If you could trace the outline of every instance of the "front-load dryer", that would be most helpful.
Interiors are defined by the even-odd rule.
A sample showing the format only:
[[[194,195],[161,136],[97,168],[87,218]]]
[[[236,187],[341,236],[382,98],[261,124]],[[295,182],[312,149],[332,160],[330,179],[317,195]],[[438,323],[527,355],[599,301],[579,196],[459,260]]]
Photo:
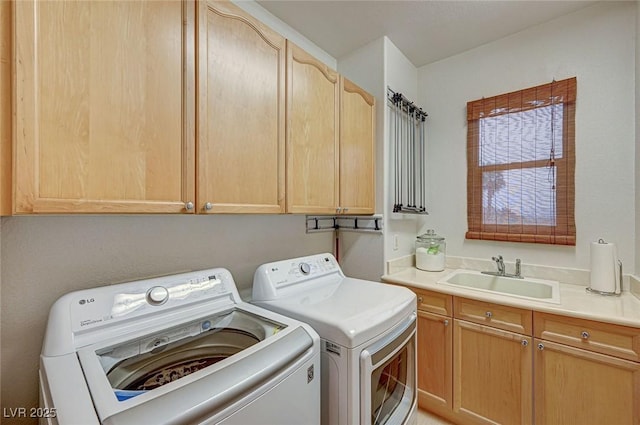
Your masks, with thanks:
[[[102,424],[117,425],[162,424],[273,424],[320,424],[320,339],[312,328],[298,321],[241,301],[231,274],[226,269],[216,268],[72,292],[60,298],[51,309],[40,361],[40,392],[44,423],[82,425]]]
[[[354,425],[409,424],[414,422],[417,398],[416,357],[416,295],[407,288],[346,277],[332,254],[321,254],[263,264],[255,271],[252,295],[252,303],[310,324],[321,336],[322,402],[322,424],[327,425]]]

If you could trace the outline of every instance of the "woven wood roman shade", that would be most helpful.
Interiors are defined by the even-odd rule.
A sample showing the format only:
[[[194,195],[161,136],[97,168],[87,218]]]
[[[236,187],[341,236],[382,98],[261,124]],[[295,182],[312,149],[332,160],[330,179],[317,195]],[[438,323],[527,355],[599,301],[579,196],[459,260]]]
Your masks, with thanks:
[[[567,245],[576,244],[574,179],[575,169],[575,123],[576,77],[467,103],[468,135],[467,139],[468,185],[467,201],[468,217],[467,239],[477,239]]]

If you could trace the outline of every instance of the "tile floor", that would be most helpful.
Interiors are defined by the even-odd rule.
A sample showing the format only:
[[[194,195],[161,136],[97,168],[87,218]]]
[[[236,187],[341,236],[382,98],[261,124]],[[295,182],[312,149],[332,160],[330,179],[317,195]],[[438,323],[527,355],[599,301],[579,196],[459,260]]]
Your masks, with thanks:
[[[416,425],[453,425],[453,424],[439,417],[422,410],[417,410],[417,420]]]

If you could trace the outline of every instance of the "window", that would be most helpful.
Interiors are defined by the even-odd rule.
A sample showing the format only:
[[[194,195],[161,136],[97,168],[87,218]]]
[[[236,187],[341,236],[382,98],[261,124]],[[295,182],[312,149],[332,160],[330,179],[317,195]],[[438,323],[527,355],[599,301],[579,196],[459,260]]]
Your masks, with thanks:
[[[568,245],[575,245],[574,184],[575,154],[574,149],[575,125],[576,77],[467,103],[468,130],[467,145],[468,177],[468,224],[467,239],[478,239]]]

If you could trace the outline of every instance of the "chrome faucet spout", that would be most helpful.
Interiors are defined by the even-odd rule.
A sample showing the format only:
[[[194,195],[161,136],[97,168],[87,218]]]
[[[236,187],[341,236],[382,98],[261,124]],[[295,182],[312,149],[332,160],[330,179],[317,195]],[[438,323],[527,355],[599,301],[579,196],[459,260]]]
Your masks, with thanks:
[[[492,257],[492,260],[496,262],[497,269],[498,271],[498,275],[499,275],[503,276],[505,273],[505,266],[503,261],[503,257],[500,255],[497,256],[499,257]]]

